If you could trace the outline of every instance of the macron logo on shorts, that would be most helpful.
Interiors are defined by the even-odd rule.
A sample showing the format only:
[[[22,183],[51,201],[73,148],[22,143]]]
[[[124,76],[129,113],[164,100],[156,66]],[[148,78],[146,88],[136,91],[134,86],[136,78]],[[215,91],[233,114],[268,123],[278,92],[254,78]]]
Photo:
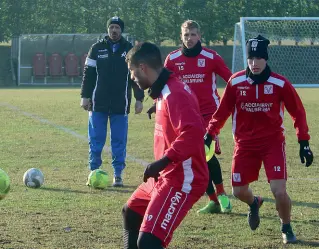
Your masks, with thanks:
[[[240,173],[233,173],[233,181],[236,182],[241,182],[241,177]]]
[[[182,195],[182,193],[178,192],[176,192],[174,197],[173,195],[172,199],[171,197],[171,202],[170,207],[169,207],[164,219],[161,224],[161,229],[162,227],[165,231],[166,230],[169,223],[172,218],[172,217],[176,210],[176,206],[180,203]]]

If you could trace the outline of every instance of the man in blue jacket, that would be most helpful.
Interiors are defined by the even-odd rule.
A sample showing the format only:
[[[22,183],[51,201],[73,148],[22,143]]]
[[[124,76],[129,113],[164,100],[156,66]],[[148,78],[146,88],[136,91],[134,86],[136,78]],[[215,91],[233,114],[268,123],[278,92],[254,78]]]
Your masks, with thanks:
[[[89,140],[89,167],[91,171],[99,168],[102,163],[101,154],[106,141],[108,120],[110,120],[111,137],[110,138],[112,154],[112,166],[114,170],[113,187],[119,187],[123,186],[122,173],[125,167],[128,123],[128,116],[130,109],[132,90],[133,87],[135,100],[135,114],[141,113],[143,106],[144,92],[131,80],[125,59],[127,53],[133,46],[121,36],[124,29],[124,22],[118,17],[112,17],[107,22],[107,26],[108,36],[92,45],[89,51],[85,64],[81,89],[81,107],[85,110],[89,111],[88,136]]]

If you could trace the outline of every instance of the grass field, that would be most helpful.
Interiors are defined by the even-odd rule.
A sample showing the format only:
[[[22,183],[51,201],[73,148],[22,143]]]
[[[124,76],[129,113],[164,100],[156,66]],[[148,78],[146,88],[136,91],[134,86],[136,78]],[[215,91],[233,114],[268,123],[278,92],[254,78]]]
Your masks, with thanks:
[[[79,89],[62,89],[0,89],[0,167],[8,173],[12,180],[11,190],[7,197],[0,202],[0,248],[47,248],[51,249],[70,248],[93,248],[118,249],[122,248],[122,229],[121,208],[138,184],[142,182],[143,166],[132,159],[136,158],[149,162],[153,159],[153,120],[149,120],[145,112],[152,102],[147,100],[143,114],[138,115],[130,114],[128,149],[129,158],[124,176],[125,187],[121,189],[108,188],[104,190],[93,190],[85,186],[86,178],[89,172],[87,166],[88,145],[86,141],[87,127],[87,113],[79,108]],[[175,234],[169,248],[185,249],[232,248],[282,248],[280,226],[273,199],[263,171],[261,171],[260,181],[252,185],[256,194],[261,194],[267,200],[261,210],[261,226],[254,232],[250,231],[246,220],[247,206],[232,198],[233,212],[228,215],[221,214],[202,216],[196,215],[196,210],[207,202],[207,198],[203,197],[193,208]],[[294,229],[300,242],[286,248],[310,248],[319,247],[319,170],[316,158],[309,169],[300,164],[299,149],[290,117],[286,114],[287,140],[287,159],[289,176],[288,189],[293,202],[292,216]],[[303,89],[298,90],[305,104],[312,138],[311,145],[314,154],[318,155],[319,145],[319,89]],[[221,134],[222,154],[219,158],[222,165],[226,190],[231,193],[229,177],[233,144],[229,121]],[[22,180],[23,173],[30,167],[39,167],[45,175],[45,185],[40,189],[29,189],[24,186]],[[112,175],[109,153],[105,152],[103,168]]]

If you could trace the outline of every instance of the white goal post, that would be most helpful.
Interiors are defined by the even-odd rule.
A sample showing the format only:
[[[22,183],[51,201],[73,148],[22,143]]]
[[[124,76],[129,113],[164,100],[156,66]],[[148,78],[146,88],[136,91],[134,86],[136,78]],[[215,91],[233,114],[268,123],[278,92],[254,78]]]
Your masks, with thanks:
[[[270,40],[270,43],[268,51],[269,55],[269,65],[272,70],[286,77],[296,87],[319,87],[319,17],[241,17],[240,22],[235,24],[233,50],[232,69],[232,73],[245,69],[247,66],[246,49],[245,44],[247,40],[255,37],[259,34]]]

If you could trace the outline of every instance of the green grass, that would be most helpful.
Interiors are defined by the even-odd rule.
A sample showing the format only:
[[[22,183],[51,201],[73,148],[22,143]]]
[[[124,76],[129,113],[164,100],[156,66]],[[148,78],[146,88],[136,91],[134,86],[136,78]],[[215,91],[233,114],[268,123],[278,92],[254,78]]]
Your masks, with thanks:
[[[54,124],[65,127],[85,137],[87,133],[87,114],[79,106],[79,89],[64,89],[1,89],[0,93],[0,167],[8,173],[12,180],[11,190],[6,198],[0,202],[0,248],[98,248],[117,249],[122,248],[122,229],[121,208],[138,184],[142,182],[143,168],[139,163],[128,161],[124,176],[125,186],[122,190],[110,187],[103,191],[90,189],[85,186],[86,179],[89,172],[87,167],[88,147],[87,142],[53,126]],[[183,249],[234,248],[282,248],[279,221],[271,193],[262,169],[259,182],[252,184],[255,193],[265,196],[266,201],[261,210],[261,226],[254,232],[250,231],[246,219],[247,206],[233,198],[233,213],[228,215],[216,215],[198,216],[195,211],[208,201],[204,196],[193,208],[175,234],[169,248]],[[286,118],[287,136],[287,157],[289,177],[288,190],[294,203],[292,213],[294,230],[301,242],[289,248],[310,248],[319,246],[319,181],[319,171],[316,159],[309,169],[300,164],[298,153],[299,149],[291,121],[288,114]],[[153,121],[148,119],[145,111],[152,103],[148,100],[142,115],[130,114],[129,127],[128,154],[147,161],[153,160]],[[316,156],[319,146],[319,89],[298,89],[308,113],[308,121],[312,137],[311,146]],[[230,179],[231,157],[233,146],[230,124],[228,121],[221,136],[222,154],[219,158],[221,163],[227,192],[231,194]],[[45,176],[45,185],[39,189],[28,189],[23,185],[22,178],[25,171],[32,167],[40,168]],[[105,152],[103,168],[112,175],[109,155]],[[29,116],[29,113],[52,123],[41,122]],[[17,111],[1,104],[6,103],[19,108]]]

